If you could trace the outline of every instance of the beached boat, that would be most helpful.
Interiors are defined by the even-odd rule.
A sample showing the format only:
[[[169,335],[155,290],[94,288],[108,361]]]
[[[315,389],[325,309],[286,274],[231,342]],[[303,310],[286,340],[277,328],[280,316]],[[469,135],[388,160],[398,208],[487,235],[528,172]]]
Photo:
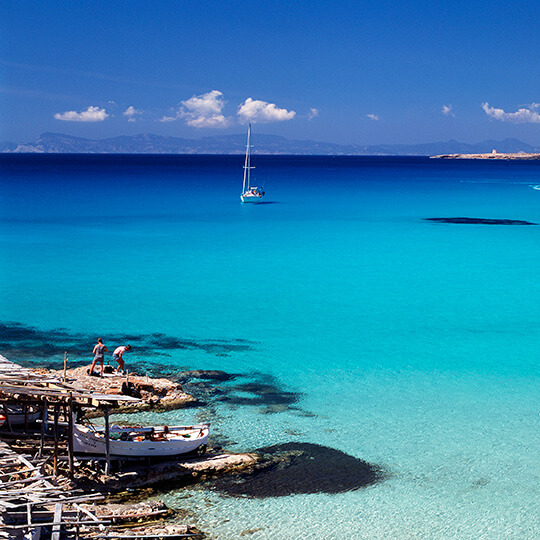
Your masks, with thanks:
[[[140,428],[111,426],[109,433],[109,455],[131,457],[157,457],[174,456],[193,452],[206,446],[209,433],[209,424],[200,424],[192,426],[154,427]],[[84,453],[102,455],[106,455],[106,441],[103,427],[87,426],[75,423],[73,433],[74,439],[74,451],[78,453]]]
[[[250,171],[255,168],[251,166],[251,146],[250,142],[251,134],[251,122],[248,127],[247,143],[245,160],[242,192],[241,197],[241,201],[244,203],[260,203],[265,194],[261,187],[254,187],[250,185],[251,177]]]
[[[27,423],[31,424],[42,418],[42,410],[30,407],[25,411],[23,406],[8,405],[0,409],[0,427],[4,425],[17,426],[23,425]]]

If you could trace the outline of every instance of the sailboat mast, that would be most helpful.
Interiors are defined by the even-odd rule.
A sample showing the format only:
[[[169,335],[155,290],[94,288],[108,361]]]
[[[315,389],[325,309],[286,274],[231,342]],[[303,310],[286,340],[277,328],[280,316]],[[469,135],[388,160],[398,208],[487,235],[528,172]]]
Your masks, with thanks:
[[[244,167],[244,171],[243,188],[241,192],[246,193],[246,186],[249,191],[250,186],[250,144],[251,126],[250,122],[248,128],[247,143],[245,161]],[[247,179],[247,185],[245,184]]]

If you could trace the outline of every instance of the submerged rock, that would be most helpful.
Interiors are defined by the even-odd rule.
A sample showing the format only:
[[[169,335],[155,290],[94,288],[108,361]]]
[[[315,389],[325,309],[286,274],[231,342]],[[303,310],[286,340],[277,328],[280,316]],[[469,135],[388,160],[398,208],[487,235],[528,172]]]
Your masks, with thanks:
[[[191,379],[200,379],[218,381],[226,381],[234,378],[236,376],[219,370],[190,370],[188,371],[183,371],[177,374],[176,378],[181,381],[185,381]]]
[[[522,220],[502,219],[479,218],[457,217],[434,217],[432,218],[423,218],[427,221],[442,223],[461,224],[476,224],[499,225],[538,225],[535,223]]]
[[[263,461],[252,472],[232,477],[220,477],[213,482],[215,489],[232,496],[245,496],[255,498],[261,498],[313,493],[338,493],[354,490],[375,484],[383,480],[384,476],[381,468],[335,449],[311,443],[287,443],[259,449],[255,452],[265,455]]]

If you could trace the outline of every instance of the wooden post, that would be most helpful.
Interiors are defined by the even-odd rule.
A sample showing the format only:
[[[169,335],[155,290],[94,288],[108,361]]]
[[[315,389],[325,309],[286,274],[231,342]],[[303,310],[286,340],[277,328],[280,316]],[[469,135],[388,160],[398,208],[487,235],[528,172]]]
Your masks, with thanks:
[[[52,530],[51,540],[60,540],[61,535],[61,531],[62,525],[61,526],[62,519],[63,503],[56,503],[55,505],[54,520],[54,524]]]
[[[6,403],[4,403],[3,406],[4,414],[6,418],[6,423],[9,430],[11,433],[12,429],[10,419],[8,411],[8,408]]]
[[[66,381],[67,362],[67,351],[65,351],[64,356],[64,364],[63,379],[64,384]]]
[[[55,403],[54,410],[54,426],[53,430],[54,438],[54,445],[53,468],[53,474],[56,478],[58,470],[58,426],[60,410],[60,405],[57,403]]]
[[[42,457],[43,453],[45,438],[45,433],[47,425],[46,423],[47,421],[47,404],[48,406],[47,398],[44,398],[43,403],[42,417],[41,434],[41,438],[39,452],[38,454],[40,458]]]
[[[109,413],[109,405],[107,404],[104,409],[105,431],[104,435],[105,437],[106,461],[105,474],[108,476],[110,473],[110,436]]]
[[[28,417],[29,412],[28,411],[28,405],[26,402],[23,406],[24,414],[24,432],[27,433],[28,431],[28,422],[29,418]]]
[[[77,505],[74,506],[77,508],[76,522],[75,531],[75,540],[80,540],[80,526],[79,522],[81,521],[81,516],[80,507]]]
[[[74,473],[74,460],[73,439],[73,435],[74,431],[73,426],[74,421],[73,416],[73,396],[71,391],[69,394],[69,407],[68,430],[68,451],[69,473],[69,477],[73,479]]]

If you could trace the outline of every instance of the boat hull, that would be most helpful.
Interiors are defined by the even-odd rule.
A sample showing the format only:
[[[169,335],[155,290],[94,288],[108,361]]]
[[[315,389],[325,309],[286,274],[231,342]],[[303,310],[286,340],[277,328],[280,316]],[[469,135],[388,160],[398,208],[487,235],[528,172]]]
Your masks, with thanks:
[[[26,414],[22,411],[22,407],[7,407],[7,414],[9,418],[9,426],[18,426],[23,425],[27,422],[30,424],[42,419],[43,414],[41,410],[30,411]],[[6,417],[6,413],[5,409],[0,408],[0,426],[8,424]]]
[[[109,447],[110,455],[128,457],[159,457],[174,456],[193,452],[203,445],[207,444],[209,432],[208,426],[193,426],[197,429],[185,430],[184,435],[173,432],[167,440],[146,440],[142,435],[132,440],[121,440],[109,439]],[[84,426],[74,424],[74,452],[79,453],[106,455],[105,437],[102,433],[92,431]]]
[[[258,204],[262,202],[262,197],[257,195],[245,194],[244,194],[240,196],[242,202],[245,203],[249,203]]]

